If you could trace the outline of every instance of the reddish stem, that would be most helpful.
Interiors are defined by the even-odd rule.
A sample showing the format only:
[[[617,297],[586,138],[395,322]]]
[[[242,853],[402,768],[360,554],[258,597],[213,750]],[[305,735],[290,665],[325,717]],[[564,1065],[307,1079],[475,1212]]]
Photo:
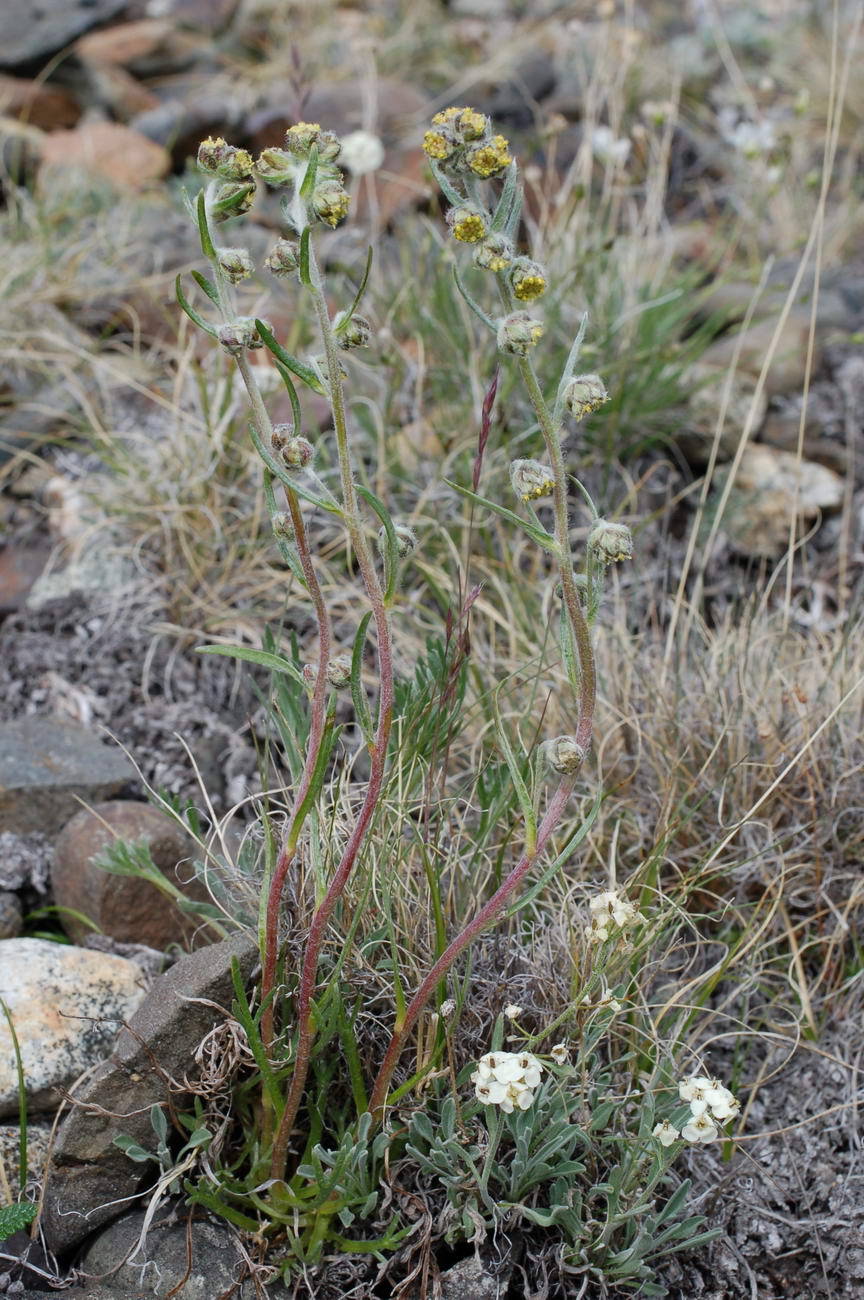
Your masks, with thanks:
[[[407,1037],[439,982],[457,958],[483,930],[496,920],[505,903],[515,891],[542,851],[559,822],[575,783],[575,775],[568,775],[560,784],[552,798],[538,830],[535,847],[530,852],[526,850],[511,873],[466,927],[450,944],[427,973],[406,1010],[403,1023],[394,1030],[371,1094],[368,1108],[377,1123],[382,1119],[392,1076]]]

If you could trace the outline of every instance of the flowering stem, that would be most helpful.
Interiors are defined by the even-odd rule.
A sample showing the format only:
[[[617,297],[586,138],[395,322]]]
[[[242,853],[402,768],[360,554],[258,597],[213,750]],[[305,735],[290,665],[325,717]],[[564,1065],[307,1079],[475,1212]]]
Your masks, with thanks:
[[[561,818],[575,783],[575,771],[564,778],[552,798],[534,841],[529,840],[517,865],[496,892],[437,960],[420,985],[402,1020],[395,1028],[371,1094],[368,1109],[378,1123],[383,1118],[390,1082],[406,1039],[438,983],[456,959],[480,933],[497,919],[505,903],[513,894],[542,851]],[[567,474],[558,430],[544,397],[531,361],[520,358],[519,366],[540,425],[551,462],[554,481],[555,536],[564,601],[574,638],[579,662],[579,715],[575,741],[584,754],[588,748],[592,734],[596,694],[596,673],[589,629],[575,583],[569,537],[567,502]]]
[[[279,912],[285,881],[294,858],[302,823],[300,815],[308,795],[324,735],[326,715],[327,665],[330,656],[331,636],[330,621],[320,586],[313,566],[298,497],[288,486],[284,485],[296,545],[303,573],[314,607],[319,636],[318,671],[311,703],[310,729],[303,769],[279,855],[270,882],[266,907],[261,996],[264,1006],[260,1027],[263,1046],[268,1055],[272,1051],[275,1019],[274,995],[278,957],[278,930]],[[235,359],[250,398],[256,429],[263,443],[268,444],[274,431],[247,353],[241,352]],[[265,1091],[265,1140],[271,1138],[273,1118]]]
[[[575,775],[568,775],[562,780],[550,801],[545,815],[538,829],[536,842],[532,849],[526,849],[508,877],[460,934],[452,941],[428,972],[407,1008],[402,1023],[395,1028],[371,1093],[368,1109],[378,1123],[382,1119],[392,1076],[406,1040],[437,985],[459,956],[479,934],[497,919],[505,904],[514,893],[545,847],[559,822],[575,784]]]
[[[575,641],[579,663],[579,716],[574,740],[587,753],[592,734],[596,697],[596,672],[589,628],[580,600],[574,577],[570,546],[567,504],[567,477],[560,437],[539,384],[532,362],[527,357],[519,360],[519,367],[540,426],[551,463],[555,487],[553,499],[558,560],[564,603]]]
[[[371,749],[371,769],[363,804],[331,883],[311,922],[304,954],[297,1000],[298,1035],[292,1082],[275,1139],[271,1162],[271,1177],[279,1182],[284,1179],[289,1143],[305,1087],[313,1042],[312,1003],[319,958],[329,919],[343,892],[376,810],[383,782],[393,711],[393,670],[390,631],[383,593],[358,512],[350,452],[340,361],[311,238],[309,252],[310,286],[326,354],[331,404],[337,443],[345,521],[373,614],[377,636],[380,685],[376,734]]]

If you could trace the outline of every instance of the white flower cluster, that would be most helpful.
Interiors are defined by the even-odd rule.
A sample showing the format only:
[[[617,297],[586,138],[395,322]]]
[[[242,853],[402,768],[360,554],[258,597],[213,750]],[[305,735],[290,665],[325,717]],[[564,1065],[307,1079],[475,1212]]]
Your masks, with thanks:
[[[599,942],[607,941],[614,931],[625,932],[644,919],[633,903],[621,896],[617,890],[605,890],[591,899],[589,906],[591,914],[590,938]]]
[[[775,148],[777,142],[773,124],[765,118],[755,122],[739,116],[734,107],[726,106],[719,111],[718,120],[720,131],[724,138],[734,149],[745,157],[750,158],[769,153]]]
[[[623,166],[629,158],[632,148],[632,141],[625,137],[618,138],[610,127],[605,125],[597,125],[591,133],[591,144],[592,152],[599,161],[612,166]]]
[[[740,1113],[740,1104],[729,1089],[718,1080],[699,1075],[691,1075],[679,1082],[679,1097],[690,1104],[691,1117],[679,1131],[666,1121],[655,1126],[652,1134],[666,1147],[680,1137],[691,1143],[710,1143],[718,1137],[718,1123],[724,1123],[735,1118]]]
[[[475,1095],[485,1105],[498,1105],[506,1113],[512,1113],[514,1109],[527,1110],[534,1100],[534,1091],[540,1083],[543,1067],[540,1061],[530,1053],[499,1052],[490,1053],[481,1058],[471,1079],[475,1086]]]

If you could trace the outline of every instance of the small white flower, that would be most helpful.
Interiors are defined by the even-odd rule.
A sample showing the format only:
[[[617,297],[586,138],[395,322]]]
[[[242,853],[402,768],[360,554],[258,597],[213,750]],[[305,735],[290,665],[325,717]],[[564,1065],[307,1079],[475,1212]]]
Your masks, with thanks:
[[[564,1065],[569,1063],[569,1050],[565,1042],[559,1042],[552,1047],[550,1051],[552,1058],[557,1064]]]
[[[665,1147],[669,1146],[678,1139],[680,1135],[678,1130],[667,1121],[657,1124],[652,1131],[652,1135]]]
[[[644,919],[634,904],[616,890],[604,890],[590,900],[589,906],[592,916],[589,937],[602,942],[608,939],[616,926],[622,932],[631,928]]]
[[[440,1016],[446,1019],[450,1017],[456,1009],[456,1003],[454,999],[447,999],[442,1004],[440,1008]]]
[[[534,1098],[534,1093],[532,1089],[515,1085],[511,1085],[508,1092],[514,1103],[518,1108],[523,1110],[528,1109],[533,1102]]]
[[[715,1140],[718,1136],[718,1130],[712,1119],[706,1113],[690,1119],[682,1128],[681,1135],[687,1142],[706,1144]]]
[[[720,131],[724,138],[734,149],[745,157],[751,158],[770,152],[776,146],[776,137],[773,125],[770,121],[763,119],[757,122],[739,118],[737,111],[734,107],[728,106],[722,109],[718,115]]]
[[[516,1004],[506,1004],[504,1011],[504,1015],[507,1019],[514,1020],[518,1018],[522,1013],[522,1007]]]
[[[384,147],[379,137],[365,130],[357,130],[341,138],[341,150],[338,162],[354,175],[358,176],[367,174],[379,169],[384,161],[385,153]]]
[[[691,1102],[695,1099],[702,1100],[705,1091],[711,1087],[711,1080],[705,1076],[691,1075],[679,1082],[679,1096],[681,1100]]]
[[[616,138],[614,133],[610,127],[605,125],[598,125],[591,133],[591,146],[594,156],[601,161],[614,166],[620,166],[626,163],[632,148],[632,142],[627,138]]]
[[[543,1067],[539,1060],[530,1053],[495,1052],[485,1055],[478,1063],[477,1068],[471,1077],[477,1097],[485,1104],[497,1104],[507,1113],[512,1113],[513,1108],[528,1109],[534,1098],[534,1090],[541,1081]]]

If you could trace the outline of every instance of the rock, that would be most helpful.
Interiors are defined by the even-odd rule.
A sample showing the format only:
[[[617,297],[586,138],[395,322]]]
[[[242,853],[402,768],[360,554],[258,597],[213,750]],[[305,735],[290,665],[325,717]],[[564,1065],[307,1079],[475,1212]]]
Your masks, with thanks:
[[[148,804],[126,800],[103,803],[78,813],[62,830],[56,845],[51,879],[55,904],[84,914],[106,935],[121,943],[139,943],[158,950],[188,942],[201,926],[200,919],[183,913],[155,886],[137,877],[111,874],[95,865],[94,859],[115,840],[147,841],[153,861],[172,883],[199,902],[210,899],[205,884],[195,878],[191,860],[196,851],[194,842],[164,813]],[[72,915],[60,913],[63,926],[74,942],[83,942],[90,928]]]
[[[35,177],[41,157],[45,133],[38,128],[11,117],[0,117],[0,194],[5,184],[22,185],[30,184]],[[0,462],[8,457],[8,449],[0,442]],[[7,423],[4,417],[2,424]]]
[[[69,1087],[83,1073],[106,1056],[117,1033],[119,1020],[128,1020],[144,997],[142,972],[136,964],[121,958],[39,939],[15,938],[0,943],[0,995],[10,1009],[21,1051],[29,1109],[39,1110],[57,1106],[56,1089]],[[11,1036],[5,1020],[0,1023],[0,1116],[17,1113],[18,1088]]]
[[[5,890],[0,890],[0,940],[5,940],[15,938],[20,934],[23,922],[23,917],[20,899],[16,893]]]
[[[16,118],[47,131],[75,126],[81,115],[81,107],[75,97],[66,89],[43,81],[0,75],[0,113]]]
[[[15,891],[25,887],[33,889],[37,894],[44,894],[47,890],[49,867],[52,850],[47,838],[40,832],[23,835],[3,831],[0,835],[0,890]]]
[[[181,99],[171,99],[133,118],[131,124],[136,131],[169,150],[176,165],[182,166],[188,158],[194,158],[201,140],[210,135],[231,139],[235,138],[242,119],[239,108],[221,97],[209,94],[199,88],[197,92]]]
[[[494,1261],[471,1256],[450,1266],[440,1273],[441,1300],[502,1300],[509,1292],[509,1284],[513,1269],[512,1257]],[[420,1288],[409,1293],[410,1300],[420,1300]]]
[[[34,582],[26,601],[28,608],[37,609],[52,601],[62,599],[74,594],[100,594],[117,593],[134,585],[135,577],[134,567],[120,551],[107,548],[104,544],[91,545],[74,556],[64,569],[44,571]]]
[[[80,168],[106,178],[119,187],[141,190],[165,175],[170,167],[170,157],[164,148],[127,126],[112,122],[90,122],[71,131],[54,132],[46,136],[43,142],[41,172],[46,168]]]
[[[4,0],[0,9],[0,67],[7,68],[24,67],[52,55],[87,31],[113,17],[124,8],[126,0],[40,0],[38,5],[31,0]]]
[[[94,103],[109,110],[114,117],[127,124],[138,115],[151,111],[159,105],[159,99],[122,67],[110,64],[93,64],[86,67],[88,96]]]
[[[803,308],[795,308],[789,315],[782,330],[766,377],[765,392],[767,397],[800,389],[803,384],[810,326],[810,313]],[[738,368],[755,377],[759,375],[777,325],[777,318],[766,318],[750,325],[742,338],[739,332],[727,334],[711,343],[702,355],[701,362],[708,367],[724,370],[731,365],[739,347]],[[814,345],[813,368],[814,373],[820,366],[823,330],[817,329]]]
[[[178,25],[213,35],[219,34],[226,29],[237,11],[239,0],[148,0],[146,11],[150,16],[169,18]]]
[[[788,546],[790,521],[795,513],[805,522],[814,520],[821,512],[839,508],[843,499],[843,478],[827,467],[799,459],[791,454],[758,443],[745,448],[723,517],[723,528],[733,548],[750,556],[778,558]],[[717,476],[716,492],[725,483],[725,473]]]
[[[0,617],[21,608],[34,584],[45,568],[51,553],[50,547],[44,544],[24,545],[9,544],[0,551]]]
[[[56,833],[81,806],[80,802],[93,803],[111,798],[136,779],[134,768],[118,747],[106,745],[83,726],[49,717],[30,716],[0,726],[0,831]]]
[[[75,1093],[76,1101],[59,1130],[40,1223],[50,1248],[58,1254],[78,1244],[94,1229],[112,1221],[123,1207],[115,1202],[135,1195],[151,1176],[149,1166],[131,1162],[112,1142],[117,1135],[126,1134],[149,1150],[154,1141],[148,1108],[167,1099],[165,1075],[180,1080],[195,1074],[195,1049],[222,1016],[213,1006],[188,999],[205,999],[223,1007],[232,1001],[231,960],[237,958],[243,978],[247,980],[259,960],[255,943],[243,933],[182,958],[157,980],[125,1030],[119,1035],[112,1054]],[[174,1105],[182,1104],[175,1094]]]
[[[687,425],[677,439],[687,457],[697,463],[706,463],[713,445],[721,412],[724,418],[719,438],[718,453],[721,459],[729,459],[736,451],[745,425],[749,423],[751,439],[759,431],[765,418],[767,402],[764,392],[757,394],[756,380],[745,372],[737,371],[730,376],[728,371],[700,363],[689,370],[686,381],[691,393],[688,405]]]
[[[250,1300],[256,1293],[250,1281],[238,1287],[238,1280],[248,1272],[235,1235],[225,1224],[198,1221],[193,1223],[190,1236],[191,1262],[188,1256],[185,1215],[178,1218],[167,1208],[155,1216],[140,1250],[136,1250],[144,1221],[144,1211],[126,1214],[101,1232],[87,1248],[79,1265],[86,1274],[97,1276],[110,1275],[111,1288],[123,1293],[164,1296],[169,1293],[181,1300],[213,1300],[217,1296],[230,1295],[237,1300]],[[267,1295],[275,1294],[268,1286]]]
[[[41,1180],[49,1148],[52,1127],[50,1123],[37,1121],[28,1116],[27,1133],[27,1182]],[[19,1178],[20,1125],[16,1124],[0,1125],[0,1159],[8,1177],[13,1198],[17,1197],[20,1189]]]
[[[121,24],[84,35],[75,45],[75,53],[84,65],[100,67],[113,66],[125,69],[136,76],[164,75],[181,69],[193,62],[201,47],[201,43],[192,36],[178,32],[171,21],[159,17]]]

